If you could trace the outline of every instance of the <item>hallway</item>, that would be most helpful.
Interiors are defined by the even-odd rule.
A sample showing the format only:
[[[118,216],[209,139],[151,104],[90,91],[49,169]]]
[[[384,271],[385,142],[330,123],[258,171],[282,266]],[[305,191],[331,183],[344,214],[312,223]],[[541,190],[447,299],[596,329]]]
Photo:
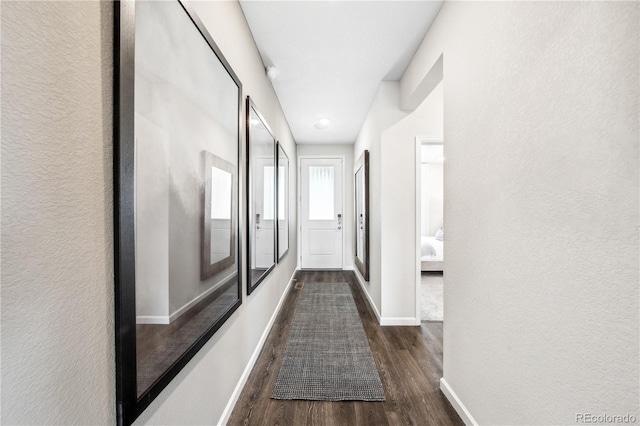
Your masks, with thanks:
[[[334,402],[272,400],[270,396],[277,377],[293,318],[301,291],[292,286],[261,353],[231,415],[228,425],[270,425],[274,424],[317,425],[384,425],[388,424],[463,425],[462,421],[441,392],[438,381],[442,375],[442,323],[424,323],[419,327],[381,327],[368,306],[361,288],[352,271],[298,271],[296,275],[297,282],[349,282],[383,385],[386,396],[386,402],[364,402],[356,401]]]
[[[1,174],[0,379],[0,424],[14,425],[380,425],[571,425],[640,418],[640,0],[618,2],[366,1],[26,1],[2,0]],[[340,295],[349,301],[350,324],[359,325],[359,348],[367,349],[368,372],[376,369],[387,399],[383,402],[326,402],[271,399],[291,329],[298,330],[306,299],[313,282],[340,282]],[[440,262],[437,249],[422,255],[422,237],[435,239],[442,227],[442,275],[431,293],[442,301],[444,323],[421,323],[421,262]],[[422,184],[422,145],[426,140],[443,147],[427,164],[443,164],[442,173]],[[322,247],[305,254],[336,257],[330,265],[305,263],[304,221],[327,226],[305,237]],[[311,320],[324,342],[352,341],[341,318],[329,314],[337,331]],[[442,214],[422,207],[422,189],[442,180]],[[315,178],[305,182],[302,163],[309,159],[342,159],[342,165],[309,164]],[[325,361],[321,346],[302,345],[305,353]],[[304,194],[321,194],[312,201],[323,209],[303,209]],[[422,211],[428,211],[435,226],[422,233]],[[315,303],[341,313],[337,303]],[[296,291],[293,278],[307,285]]]

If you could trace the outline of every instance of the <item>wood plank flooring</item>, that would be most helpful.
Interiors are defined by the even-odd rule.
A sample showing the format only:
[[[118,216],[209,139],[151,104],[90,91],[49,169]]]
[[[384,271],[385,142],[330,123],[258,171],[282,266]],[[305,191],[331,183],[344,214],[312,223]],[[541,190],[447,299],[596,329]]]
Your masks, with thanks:
[[[383,385],[386,397],[386,402],[373,402],[351,401],[339,402],[271,400],[270,396],[277,377],[300,292],[292,286],[253,370],[230,417],[228,425],[328,425],[460,425],[464,424],[439,389],[439,380],[442,375],[442,323],[424,323],[419,327],[381,327],[370,310],[362,290],[351,271],[299,271],[296,276],[298,282],[349,282]]]

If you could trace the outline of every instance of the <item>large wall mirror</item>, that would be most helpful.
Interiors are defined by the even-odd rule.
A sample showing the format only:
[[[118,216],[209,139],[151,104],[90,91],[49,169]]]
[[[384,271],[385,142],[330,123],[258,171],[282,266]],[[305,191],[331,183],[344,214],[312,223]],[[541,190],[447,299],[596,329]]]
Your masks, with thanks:
[[[355,264],[357,269],[365,280],[369,280],[370,261],[369,250],[369,151],[365,150],[356,163],[354,168],[355,172],[355,252]]]
[[[277,238],[278,262],[285,256],[289,249],[289,159],[281,144],[277,143],[277,205],[278,227]]]
[[[116,45],[115,76],[116,100],[115,108],[116,350],[118,424],[131,424],[241,304],[240,226],[239,213],[240,139],[242,115],[241,84],[191,7],[176,0],[157,2],[125,0],[115,3]]]
[[[252,100],[247,96],[246,135],[247,139],[248,169],[247,190],[248,214],[248,270],[247,293],[250,295],[276,265],[276,229],[277,225],[276,214],[276,141],[272,131]]]

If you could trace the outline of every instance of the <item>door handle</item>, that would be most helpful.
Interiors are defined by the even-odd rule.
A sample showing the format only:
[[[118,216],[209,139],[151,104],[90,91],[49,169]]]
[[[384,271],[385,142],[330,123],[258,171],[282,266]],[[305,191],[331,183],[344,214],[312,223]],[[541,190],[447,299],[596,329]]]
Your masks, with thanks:
[[[343,224],[342,223],[342,216],[341,214],[337,214],[338,224],[339,225]]]

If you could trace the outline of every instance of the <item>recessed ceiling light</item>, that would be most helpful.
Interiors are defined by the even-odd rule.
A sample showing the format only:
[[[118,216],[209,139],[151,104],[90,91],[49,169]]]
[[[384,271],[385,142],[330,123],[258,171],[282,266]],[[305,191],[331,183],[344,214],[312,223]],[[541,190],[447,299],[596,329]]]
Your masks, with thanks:
[[[320,119],[317,123],[315,123],[314,127],[318,129],[323,129],[328,128],[330,124],[330,120],[325,118],[322,118],[324,119]]]

